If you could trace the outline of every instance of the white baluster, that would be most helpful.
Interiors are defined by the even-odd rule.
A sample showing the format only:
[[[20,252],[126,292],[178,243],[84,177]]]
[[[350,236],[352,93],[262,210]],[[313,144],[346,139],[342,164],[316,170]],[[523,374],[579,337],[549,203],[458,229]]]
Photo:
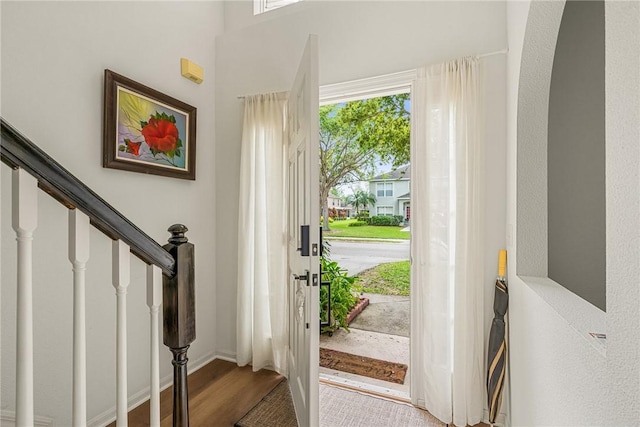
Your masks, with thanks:
[[[16,376],[16,426],[21,427],[34,425],[34,388],[33,365],[33,344],[32,257],[32,250],[33,232],[37,226],[37,180],[22,169],[15,169],[12,175],[12,226],[16,233],[17,247],[17,338],[16,355],[17,359]]]
[[[116,349],[117,353],[116,368],[116,385],[117,389],[116,394],[117,418],[116,427],[126,427],[128,424],[127,397],[127,335],[126,312],[126,300],[127,290],[130,280],[130,263],[129,246],[120,240],[113,240],[113,254],[112,267],[113,285],[116,290],[117,302],[117,340]]]
[[[155,427],[160,427],[160,385],[159,362],[159,308],[162,302],[162,273],[160,268],[154,265],[147,265],[147,302],[150,312],[150,382],[151,386],[150,403],[150,426]]]
[[[74,427],[86,426],[86,327],[85,304],[85,280],[86,264],[89,258],[89,244],[90,224],[89,217],[77,209],[71,209],[68,216],[69,228],[69,260],[72,264],[73,276],[73,292],[74,296],[73,305],[73,397],[72,423]]]

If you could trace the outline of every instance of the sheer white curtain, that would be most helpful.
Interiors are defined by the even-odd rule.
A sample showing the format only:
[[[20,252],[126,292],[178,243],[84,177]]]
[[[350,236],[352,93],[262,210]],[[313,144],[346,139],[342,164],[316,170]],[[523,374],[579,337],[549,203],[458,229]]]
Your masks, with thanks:
[[[478,67],[477,58],[464,58],[420,69],[412,92],[412,190],[412,300],[412,399],[442,421],[460,426],[473,425],[481,421],[486,393],[484,382],[483,277],[482,261],[483,219],[483,146],[480,130]]]
[[[287,375],[286,355],[288,339],[286,277],[286,228],[285,189],[286,157],[284,128],[285,124],[286,95],[273,93],[246,97],[241,152],[238,251],[237,318],[237,361],[240,366],[251,364],[254,372],[267,366],[282,374]]]

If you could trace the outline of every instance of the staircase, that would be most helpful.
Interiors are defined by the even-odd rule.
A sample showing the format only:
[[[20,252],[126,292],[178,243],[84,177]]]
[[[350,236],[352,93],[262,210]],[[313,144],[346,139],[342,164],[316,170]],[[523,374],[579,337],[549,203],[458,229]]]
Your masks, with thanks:
[[[160,342],[160,306],[163,311],[163,341],[172,353],[173,377],[173,426],[189,426],[189,414],[187,379],[187,350],[195,338],[194,248],[185,235],[188,228],[180,224],[171,225],[168,230],[171,234],[166,245],[161,246],[84,184],[4,120],[0,118],[1,124],[1,161],[12,170],[12,189],[11,193],[12,225],[17,240],[16,373],[16,391],[15,424],[20,427],[36,425],[34,410],[34,352],[33,330],[34,318],[33,293],[33,268],[39,261],[33,258],[34,233],[38,224],[38,191],[42,190],[68,209],[68,251],[70,266],[73,272],[73,391],[71,412],[74,426],[87,426],[87,343],[85,294],[87,263],[89,259],[90,227],[94,227],[112,240],[112,282],[116,296],[116,426],[128,426],[127,351],[127,293],[131,278],[130,251],[146,265],[146,303],[150,317],[149,384],[150,389],[149,418],[151,426],[160,426]]]

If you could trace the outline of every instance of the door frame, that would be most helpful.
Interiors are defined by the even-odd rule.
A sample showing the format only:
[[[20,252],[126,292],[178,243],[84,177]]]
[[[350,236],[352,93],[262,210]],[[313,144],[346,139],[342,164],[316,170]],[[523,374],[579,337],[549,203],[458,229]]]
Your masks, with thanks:
[[[319,105],[322,106],[359,100],[413,92],[413,83],[417,77],[417,69],[413,69],[399,72],[320,86],[319,91]],[[410,403],[411,395],[416,394],[412,391],[414,382],[413,374],[408,398],[403,394],[396,395],[381,387],[366,384],[366,388],[368,392]],[[416,358],[414,352],[418,350],[415,344],[411,325],[409,336],[410,344],[410,366]],[[414,292],[410,292],[410,325],[417,321],[415,317],[415,308]],[[340,379],[342,385],[348,387],[354,387],[349,380]],[[414,289],[412,274],[410,288]],[[411,141],[413,144],[413,132],[411,132]],[[355,389],[364,388],[358,384]],[[412,262],[412,255],[410,251],[410,262]]]

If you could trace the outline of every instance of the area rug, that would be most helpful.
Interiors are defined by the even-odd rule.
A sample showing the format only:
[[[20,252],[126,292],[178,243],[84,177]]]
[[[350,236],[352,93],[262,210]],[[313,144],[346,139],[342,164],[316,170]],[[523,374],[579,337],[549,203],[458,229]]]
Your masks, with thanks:
[[[234,427],[271,427],[275,426],[282,427],[298,427],[292,399],[287,381],[283,380],[266,396],[255,406],[240,420],[234,424]]]
[[[320,348],[320,366],[327,368],[359,375],[403,385],[408,367],[404,364],[390,362],[328,349]]]
[[[396,427],[400,426],[423,427],[445,427],[445,425],[426,411],[419,409],[408,404],[400,403],[376,397],[323,384],[320,384],[320,427]]]
[[[444,427],[446,426],[426,411],[419,409],[408,404],[400,403],[320,383],[319,387],[320,413],[320,427],[393,427],[400,426],[423,427]],[[297,427],[295,413],[289,389],[288,383],[285,379],[270,393],[237,423],[234,427]]]

